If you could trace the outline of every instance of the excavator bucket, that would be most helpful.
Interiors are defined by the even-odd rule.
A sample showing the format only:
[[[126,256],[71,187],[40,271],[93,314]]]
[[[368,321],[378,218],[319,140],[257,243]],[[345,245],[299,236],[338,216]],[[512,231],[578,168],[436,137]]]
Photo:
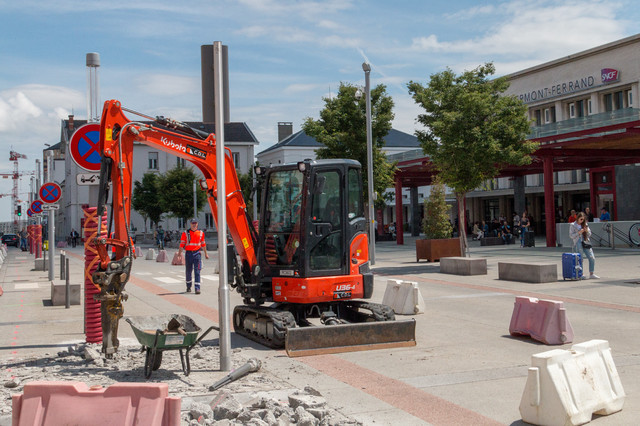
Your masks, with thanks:
[[[335,325],[288,328],[285,341],[285,349],[289,357],[296,357],[368,350],[401,347],[416,346],[415,331],[415,320],[407,320],[405,321],[382,321]]]

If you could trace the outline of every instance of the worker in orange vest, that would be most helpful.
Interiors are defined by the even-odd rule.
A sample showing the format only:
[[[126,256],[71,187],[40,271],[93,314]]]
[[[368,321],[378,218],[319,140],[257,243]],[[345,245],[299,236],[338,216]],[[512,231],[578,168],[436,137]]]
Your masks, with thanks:
[[[192,282],[192,271],[193,273],[194,285],[196,294],[200,294],[200,271],[202,267],[201,252],[201,248],[204,252],[206,260],[209,258],[206,248],[204,231],[198,230],[198,218],[193,218],[190,222],[190,229],[183,232],[181,238],[178,253],[180,257],[184,248],[186,254],[185,258],[186,268],[186,292],[191,292]]]

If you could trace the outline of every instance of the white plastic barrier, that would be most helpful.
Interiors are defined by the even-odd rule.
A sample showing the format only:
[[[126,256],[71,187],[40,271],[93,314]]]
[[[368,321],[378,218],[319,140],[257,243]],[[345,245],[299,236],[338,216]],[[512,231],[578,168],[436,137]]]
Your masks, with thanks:
[[[523,422],[539,425],[579,425],[589,422],[593,414],[607,415],[620,411],[624,405],[625,393],[612,358],[608,340],[593,340],[579,344],[573,345],[571,351],[558,349],[532,355],[532,366],[529,370],[526,386],[519,407]]]
[[[148,260],[155,260],[156,258],[156,253],[154,249],[150,248],[147,253],[145,259]]]
[[[396,314],[405,315],[411,315],[424,313],[426,307],[417,283],[406,281],[391,279],[387,281],[387,285],[383,299],[382,304],[390,306]]]

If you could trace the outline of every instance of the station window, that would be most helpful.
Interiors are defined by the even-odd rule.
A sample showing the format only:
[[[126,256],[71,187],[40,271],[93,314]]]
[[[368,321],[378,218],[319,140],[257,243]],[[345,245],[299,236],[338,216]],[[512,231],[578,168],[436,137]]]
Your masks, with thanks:
[[[535,116],[535,120],[536,126],[538,126],[542,125],[541,111],[542,110],[538,109],[534,111]]]
[[[152,170],[158,170],[158,152],[149,152],[148,157],[148,168]]]
[[[575,118],[576,116],[576,107],[575,103],[570,103],[568,104],[569,112],[569,117],[571,118]]]
[[[619,91],[614,93],[614,104],[615,110],[621,109],[624,108],[624,95],[623,91]]]
[[[232,156],[235,168],[238,169],[240,168],[240,157],[238,152],[232,152]]]
[[[551,122],[551,113],[549,108],[548,108],[544,110],[545,125]]]
[[[588,101],[587,99],[587,111],[588,115],[592,115],[593,114],[592,107],[592,102],[590,98]]]
[[[632,92],[633,91],[629,90],[627,92],[627,104],[629,108],[633,107],[633,101]]]
[[[609,112],[613,111],[613,95],[610,93],[603,95],[603,99],[604,107],[605,112]]]

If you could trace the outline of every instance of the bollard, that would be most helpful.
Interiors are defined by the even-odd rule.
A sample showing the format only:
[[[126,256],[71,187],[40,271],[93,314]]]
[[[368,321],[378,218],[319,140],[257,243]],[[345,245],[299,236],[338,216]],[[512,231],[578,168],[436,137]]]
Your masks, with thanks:
[[[64,280],[65,278],[65,252],[61,250],[60,257],[60,280]]]
[[[65,257],[65,271],[66,269],[65,278],[65,308],[68,309],[70,308],[70,290],[69,269],[69,259]]]

